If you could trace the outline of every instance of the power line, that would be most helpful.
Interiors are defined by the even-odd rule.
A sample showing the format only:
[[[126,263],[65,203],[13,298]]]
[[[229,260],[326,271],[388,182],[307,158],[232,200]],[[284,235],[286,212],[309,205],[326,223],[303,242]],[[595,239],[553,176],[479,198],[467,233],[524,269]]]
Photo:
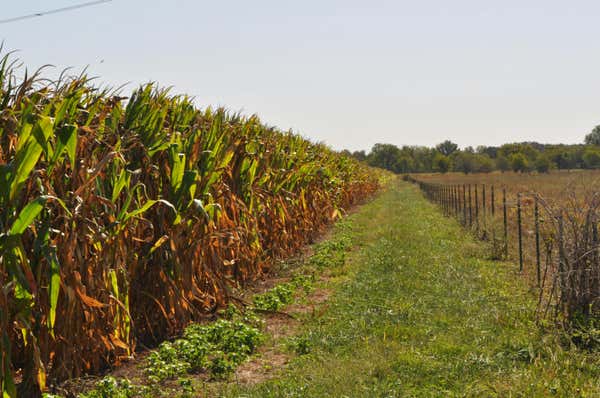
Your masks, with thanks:
[[[76,5],[59,8],[41,12],[15,17],[0,20],[0,24],[2,24],[14,22],[32,18],[69,11],[105,3],[111,2],[113,0],[96,0]]]

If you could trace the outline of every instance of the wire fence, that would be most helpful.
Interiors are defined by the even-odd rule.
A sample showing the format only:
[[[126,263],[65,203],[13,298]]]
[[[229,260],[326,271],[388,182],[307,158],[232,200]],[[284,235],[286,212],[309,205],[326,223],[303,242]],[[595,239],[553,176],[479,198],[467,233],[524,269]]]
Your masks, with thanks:
[[[600,255],[598,235],[598,221],[600,217],[600,195],[595,194],[583,201],[568,200],[559,206],[549,203],[540,195],[534,192],[508,192],[505,186],[500,187],[490,184],[445,184],[424,182],[407,175],[404,179],[417,184],[426,197],[441,208],[444,215],[455,218],[480,239],[491,242],[492,258],[514,260],[518,265],[518,269],[540,293],[537,309],[539,319],[550,317],[571,323],[575,319],[580,319],[582,315],[589,317],[597,317],[600,309]]]

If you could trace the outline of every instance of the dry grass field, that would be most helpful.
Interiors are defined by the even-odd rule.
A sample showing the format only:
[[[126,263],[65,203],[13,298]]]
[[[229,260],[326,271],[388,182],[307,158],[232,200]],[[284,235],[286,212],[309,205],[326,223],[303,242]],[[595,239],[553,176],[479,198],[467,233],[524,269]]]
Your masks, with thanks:
[[[437,173],[419,174],[414,176],[419,180],[433,183],[454,184],[485,184],[489,186],[493,185],[498,189],[506,188],[508,200],[516,200],[517,192],[532,192],[540,194],[549,203],[558,204],[562,202],[574,192],[579,196],[590,193],[595,188],[600,188],[600,170],[572,170],[568,171],[555,171],[543,174],[533,173],[498,172],[469,174],[459,173],[449,173],[443,174]]]

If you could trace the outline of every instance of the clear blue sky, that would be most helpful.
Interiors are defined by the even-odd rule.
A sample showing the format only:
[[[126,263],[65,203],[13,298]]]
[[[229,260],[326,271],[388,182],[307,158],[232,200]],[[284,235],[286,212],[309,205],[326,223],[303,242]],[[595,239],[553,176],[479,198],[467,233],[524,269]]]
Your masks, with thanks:
[[[325,142],[338,149],[369,149],[376,141],[404,145],[433,145],[449,137],[461,146],[532,140],[544,142],[580,142],[600,119],[600,1],[500,0],[408,0],[200,1],[113,0],[113,2],[71,12],[0,25],[0,37],[8,48],[21,50],[19,55],[29,68],[48,63],[61,67],[89,68],[103,82],[113,85],[154,81],[174,87],[174,91],[195,96],[199,105],[224,105],[233,110],[259,114],[264,122],[285,129],[291,128],[315,140]],[[0,19],[75,4],[86,0],[33,0],[3,3]]]

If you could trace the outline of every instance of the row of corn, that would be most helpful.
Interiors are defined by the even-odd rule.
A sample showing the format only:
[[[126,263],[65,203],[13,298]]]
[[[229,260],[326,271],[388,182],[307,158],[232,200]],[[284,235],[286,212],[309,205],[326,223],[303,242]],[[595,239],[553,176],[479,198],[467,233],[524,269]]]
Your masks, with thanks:
[[[178,333],[190,322],[208,317],[226,303],[232,291],[267,271],[271,260],[289,255],[313,239],[346,208],[370,196],[379,186],[372,172],[360,163],[297,135],[266,126],[255,117],[244,117],[219,109],[199,110],[189,97],[172,95],[152,84],[140,87],[128,98],[118,97],[118,92],[94,86],[86,76],[61,77],[55,81],[42,79],[39,72],[28,75],[7,55],[0,59],[0,376],[0,387],[5,397],[38,395],[52,383],[100,371],[129,357],[140,344],[152,345]]]

